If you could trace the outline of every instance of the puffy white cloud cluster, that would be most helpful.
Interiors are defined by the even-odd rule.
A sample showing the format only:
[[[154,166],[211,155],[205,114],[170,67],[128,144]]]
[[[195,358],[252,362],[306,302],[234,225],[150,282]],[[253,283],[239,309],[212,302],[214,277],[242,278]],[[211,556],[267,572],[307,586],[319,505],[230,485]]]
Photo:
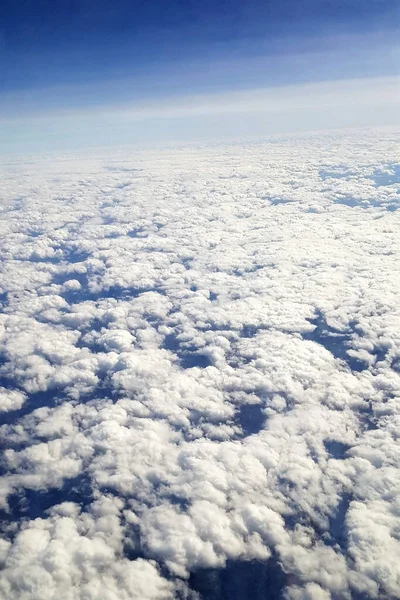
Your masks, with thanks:
[[[76,505],[67,502],[57,506],[46,519],[37,519],[28,524],[23,525],[14,542],[8,549],[4,543],[4,552],[7,556],[2,581],[2,592],[7,597],[13,597],[18,589],[18,597],[22,599],[40,598],[49,599],[60,597],[73,600],[77,598],[133,599],[150,598],[156,600],[173,598],[173,585],[161,577],[154,562],[138,558],[135,562],[120,557],[119,552],[122,533],[118,516],[122,503],[104,498],[92,506],[92,514],[80,514]]]
[[[275,565],[284,581],[274,596],[294,600],[400,598],[400,320],[398,271],[400,196],[397,130],[321,134],[260,142],[137,152],[125,150],[6,165],[0,200],[1,273],[0,278],[0,433],[3,452],[0,503],[4,519],[0,544],[0,596],[8,600],[89,600],[197,598],[204,592],[193,584],[191,574],[250,561]]]

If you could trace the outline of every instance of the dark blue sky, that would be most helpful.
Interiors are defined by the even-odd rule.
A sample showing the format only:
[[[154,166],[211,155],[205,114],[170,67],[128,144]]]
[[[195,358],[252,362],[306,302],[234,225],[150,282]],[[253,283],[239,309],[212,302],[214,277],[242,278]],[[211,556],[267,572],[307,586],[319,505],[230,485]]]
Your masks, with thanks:
[[[343,108],[328,117],[322,102],[332,107],[337,101],[328,100],[325,91],[312,92],[311,106],[302,90],[303,104],[308,106],[308,113],[297,114],[297,106],[292,104],[290,119],[282,114],[279,123],[272,112],[280,109],[281,101],[274,99],[262,124],[256,115],[248,121],[234,117],[221,128],[220,115],[229,99],[213,98],[212,94],[228,94],[249,91],[247,100],[234,98],[230,113],[243,111],[244,104],[259,115],[262,99],[254,108],[252,90],[299,84],[398,75],[399,69],[400,0],[161,0],[143,2],[120,0],[0,0],[0,146],[8,150],[13,145],[20,149],[41,139],[47,145],[63,146],[67,139],[87,143],[130,142],[137,139],[190,139],[206,132],[227,135],[257,134],[292,129],[352,125],[355,115],[361,124],[386,122],[386,108],[382,108],[384,119],[375,119],[377,101],[384,107],[388,101],[368,100],[369,117],[360,119],[355,112],[343,118]],[[194,95],[197,116],[203,109],[216,115],[214,121],[203,122],[196,116],[189,121]],[[147,105],[156,102],[160,105],[148,114]],[[171,106],[180,106],[179,123]],[[314,120],[315,106],[320,109],[320,116]],[[96,110],[108,111],[101,117],[96,115]],[[352,108],[358,98],[348,101]],[[76,119],[67,122],[67,113]],[[345,98],[341,90],[338,99]]]
[[[292,44],[312,47],[321,36],[344,33],[357,33],[369,30],[384,31],[397,26],[399,0],[201,0],[156,0],[145,2],[117,0],[3,0],[0,4],[1,78],[3,90],[27,89],[65,83],[78,83],[131,76],[140,76],[186,59],[208,61],[215,61],[230,54],[236,57],[251,55],[269,56],[291,50]]]

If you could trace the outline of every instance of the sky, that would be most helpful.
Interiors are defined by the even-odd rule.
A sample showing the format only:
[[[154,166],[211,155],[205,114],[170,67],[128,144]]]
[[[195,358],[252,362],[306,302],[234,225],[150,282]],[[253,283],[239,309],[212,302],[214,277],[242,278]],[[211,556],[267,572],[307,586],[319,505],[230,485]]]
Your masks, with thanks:
[[[224,0],[198,2],[183,0],[142,2],[77,0],[41,1],[5,0],[0,6],[0,117],[1,151],[29,150],[154,141],[188,141],[215,136],[230,137],[353,125],[386,124],[397,120],[397,109],[394,105],[393,87],[399,74],[399,45],[397,41],[400,24],[399,2],[394,0],[341,1],[321,0],[248,1]],[[297,109],[295,104],[282,110],[258,107],[255,112],[253,98],[274,89],[273,96],[286,101],[289,95],[293,101],[297,94],[293,85],[320,84],[309,91],[312,110]],[[369,96],[379,87],[379,97],[364,106],[361,89],[355,89],[349,98],[346,81],[369,79]],[[241,104],[226,117],[223,107],[234,102],[239,92],[243,94]],[[336,111],[329,109],[320,97],[329,93],[338,107]],[[165,105],[180,107],[173,115],[165,113]],[[144,109],[149,105],[153,107],[150,116]],[[338,83],[325,89],[326,81]],[[195,114],[189,114],[195,104]]]

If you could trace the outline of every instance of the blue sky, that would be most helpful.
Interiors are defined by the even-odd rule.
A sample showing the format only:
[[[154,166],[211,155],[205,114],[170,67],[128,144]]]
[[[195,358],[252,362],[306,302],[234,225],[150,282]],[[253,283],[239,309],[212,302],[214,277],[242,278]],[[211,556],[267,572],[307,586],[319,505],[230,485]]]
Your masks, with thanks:
[[[210,105],[210,96],[247,91],[250,100],[254,90],[280,88],[285,97],[284,86],[289,86],[328,81],[397,76],[399,60],[397,39],[400,22],[399,0],[340,1],[316,0],[295,1],[227,0],[204,1],[182,0],[144,2],[76,0],[40,1],[2,0],[0,11],[0,96],[2,151],[13,147],[17,150],[111,143],[197,138],[199,133],[226,136],[244,133],[235,129],[235,120],[223,127],[194,120],[159,117],[121,124],[121,117],[139,105],[158,102],[160,107],[175,102],[180,106],[185,98],[190,105],[194,95],[198,104]],[[305,129],[331,125],[331,119],[314,123],[306,116],[302,119],[291,113],[283,126],[272,127],[244,120],[242,129],[250,135],[274,133],[282,129]],[[333,119],[332,125],[352,125],[352,116],[348,115],[343,119]],[[358,121],[353,124],[370,124],[370,114]],[[99,109],[107,112],[107,120],[100,116]],[[387,109],[382,107],[382,114],[388,119]],[[381,120],[375,116],[372,124],[379,124]]]

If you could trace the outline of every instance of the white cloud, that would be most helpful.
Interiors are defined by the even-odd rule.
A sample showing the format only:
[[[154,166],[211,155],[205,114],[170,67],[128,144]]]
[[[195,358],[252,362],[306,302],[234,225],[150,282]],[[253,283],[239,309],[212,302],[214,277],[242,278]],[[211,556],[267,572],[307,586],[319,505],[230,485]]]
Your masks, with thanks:
[[[3,387],[0,387],[0,412],[14,411],[20,409],[26,400],[26,396],[22,392],[15,390],[9,390]]]
[[[6,560],[0,585],[0,590],[5,597],[10,598],[48,600],[60,595],[67,600],[84,599],[126,600],[146,598],[156,600],[174,598],[173,585],[161,577],[153,562],[141,559],[131,562],[126,559],[118,560],[117,558],[121,543],[121,533],[117,518],[113,515],[100,516],[96,521],[91,516],[79,515],[65,516],[62,504],[59,511],[45,520],[37,519],[23,528],[16,538]]]
[[[125,150],[10,166],[4,178],[0,218],[2,252],[0,336],[0,404],[5,421],[0,430],[3,447],[1,505],[12,523],[2,529],[0,591],[5,600],[55,598],[87,599],[196,597],[186,577],[199,568],[224,568],[228,561],[277,561],[286,577],[282,592],[287,599],[349,599],[357,592],[372,600],[399,595],[398,540],[400,353],[397,263],[398,251],[399,190],[396,130],[365,131],[323,134],[257,143],[129,153]]]

